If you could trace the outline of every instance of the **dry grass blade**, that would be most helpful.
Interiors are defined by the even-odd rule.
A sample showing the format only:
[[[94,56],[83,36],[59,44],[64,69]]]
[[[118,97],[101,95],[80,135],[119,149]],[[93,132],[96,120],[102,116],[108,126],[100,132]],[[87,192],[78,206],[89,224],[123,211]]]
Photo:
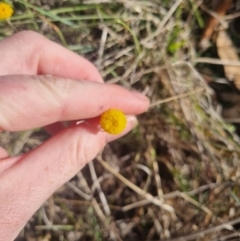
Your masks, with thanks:
[[[13,139],[11,142],[10,144],[9,142],[8,149],[7,147],[8,152],[11,156],[15,156],[19,154],[22,150],[24,146],[27,142],[34,131],[30,130],[31,131],[25,131],[17,133],[15,133],[14,141]]]
[[[214,232],[216,232],[223,229],[228,229],[232,230],[233,228],[232,226],[237,224],[240,223],[240,218],[238,218],[231,221],[221,224],[217,226],[206,229],[202,231],[197,232],[193,234],[188,235],[183,237],[180,237],[172,239],[168,239],[167,241],[184,241],[195,240],[200,237],[203,237],[208,234]]]
[[[227,235],[226,235],[222,237],[220,237],[216,239],[212,240],[213,241],[236,241],[240,240],[240,232],[236,232],[236,230],[234,233]]]
[[[219,227],[219,223],[227,223],[238,218],[240,210],[239,190],[240,167],[239,163],[240,155],[239,138],[236,132],[240,133],[240,127],[230,125],[224,122],[216,107],[216,100],[206,82],[223,76],[223,69],[230,67],[239,68],[240,62],[237,58],[223,57],[219,59],[213,55],[216,51],[207,50],[203,52],[198,47],[203,20],[206,13],[212,16],[213,24],[207,25],[211,32],[216,30],[217,25],[233,27],[228,19],[240,16],[234,5],[229,9],[230,0],[216,1],[222,6],[215,12],[212,1],[206,0],[148,1],[144,0],[87,0],[81,1],[51,0],[25,1],[12,1],[15,11],[10,23],[0,20],[0,40],[11,35],[17,30],[33,30],[39,32],[48,38],[89,59],[99,70],[103,78],[108,84],[115,83],[127,89],[140,91],[151,99],[150,110],[138,117],[139,125],[130,133],[122,138],[107,145],[102,152],[102,156],[78,173],[69,183],[58,190],[53,197],[44,204],[44,211],[38,211],[26,226],[16,241],[33,240],[110,241],[167,240],[173,237],[186,237],[197,241],[213,240],[217,237],[228,238],[230,234],[229,228],[234,227],[238,233],[238,225],[232,224]],[[18,134],[1,132],[0,145],[8,149],[18,138],[20,143],[17,152],[26,153],[50,138],[42,129],[25,138]],[[231,15],[224,17],[228,8]]]
[[[214,58],[201,57],[193,59],[193,62],[196,63],[204,63],[208,64],[221,65],[236,66],[240,66],[240,62],[238,61],[226,60],[222,60]]]
[[[66,185],[70,188],[77,194],[81,197],[82,197],[86,200],[91,200],[92,198],[92,196],[87,194],[80,190],[80,189],[70,182],[69,181]]]
[[[173,192],[165,195],[164,194],[162,198],[169,199],[179,197],[181,197],[188,202],[191,203],[198,208],[202,210],[211,216],[213,215],[213,212],[209,209],[204,206],[189,196],[188,195],[190,194],[181,192],[178,191]],[[128,211],[132,209],[146,205],[147,205],[152,202],[151,201],[147,199],[148,200],[142,200],[135,203],[130,204],[122,208],[123,211]]]
[[[103,207],[104,210],[106,215],[109,216],[110,216],[111,212],[107,202],[107,200],[102,190],[96,174],[94,166],[92,162],[91,162],[87,165],[89,165],[90,172],[92,177],[93,185],[95,185],[98,191],[100,199],[102,203]]]
[[[98,216],[104,225],[110,232],[113,239],[113,240],[122,241],[123,241],[119,235],[115,232],[112,229],[108,223],[108,222],[99,205],[96,200],[97,199],[93,199],[92,201],[92,205],[94,208]]]
[[[185,194],[186,193],[179,192],[179,194],[178,192],[179,196],[183,198],[187,201],[191,203],[208,214],[211,216],[213,215],[213,212],[209,209],[204,206],[198,202],[194,200],[194,199]]]
[[[183,98],[193,95],[203,93],[205,90],[205,88],[199,88],[199,89],[191,91],[192,92],[181,94],[174,96],[161,100],[159,100],[150,104],[150,107],[154,107],[162,104],[165,103],[169,102]]]
[[[141,196],[148,200],[152,203],[160,207],[165,210],[174,214],[174,209],[170,206],[166,204],[165,204],[140,188],[128,180],[116,171],[111,167],[99,156],[98,155],[97,159],[104,168],[115,176],[123,182],[123,183],[134,191]]]

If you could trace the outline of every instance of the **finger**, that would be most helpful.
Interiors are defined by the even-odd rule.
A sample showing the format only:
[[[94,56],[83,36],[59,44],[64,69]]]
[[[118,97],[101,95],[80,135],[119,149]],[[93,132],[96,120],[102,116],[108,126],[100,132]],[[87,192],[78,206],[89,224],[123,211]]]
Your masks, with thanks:
[[[131,116],[127,116],[127,125],[124,131],[117,135],[114,135],[108,134],[106,137],[107,142],[111,142],[125,135],[130,131],[128,130],[132,130],[138,123],[137,118],[135,116],[129,115]]]
[[[18,232],[33,214],[50,195],[62,185],[74,176],[85,164],[93,159],[106,143],[108,136],[105,132],[97,132],[93,130],[88,125],[84,125],[66,129],[54,136],[36,149],[25,155],[11,167],[6,170],[1,177],[0,182],[0,196],[5,198],[0,199],[0,211],[1,215],[0,224],[1,229],[0,236],[0,240],[13,240],[16,236]],[[130,120],[124,132],[125,133],[132,129],[137,123]]]
[[[126,116],[127,121],[127,125],[123,131],[119,134],[115,135],[111,134],[107,134],[106,136],[107,142],[110,142],[115,140],[123,136],[127,133],[128,133],[130,129],[134,128],[137,124],[138,122],[136,116],[131,115],[127,115],[129,116]],[[72,127],[77,126],[75,125],[79,125],[81,126],[82,124],[87,125],[93,130],[91,131],[95,131],[96,133],[100,131],[104,132],[100,125],[100,117],[94,117],[96,118],[92,118],[85,121],[80,121],[80,123],[76,122],[72,123],[71,126]]]
[[[43,75],[47,74],[67,78],[98,81],[103,83],[102,77],[94,65],[84,58],[70,51],[56,43],[49,40],[36,32],[30,31],[23,31],[1,41],[0,42],[0,55],[2,60],[0,67],[0,75],[11,75],[18,74],[37,75],[35,74]]]
[[[116,108],[121,110],[126,114],[131,114],[135,115],[146,111],[149,105],[149,100],[142,95],[131,92],[119,86],[88,81],[77,81],[69,79],[56,78],[52,76],[1,76],[0,81],[0,127],[5,130],[12,131],[26,130],[47,125],[59,121],[85,119],[98,116],[105,111],[111,108]]]
[[[49,74],[65,78],[80,79],[104,82],[100,74],[93,64],[84,58],[67,49],[35,32],[31,31],[22,31],[0,42],[0,55],[4,60],[0,66],[0,75],[21,74]],[[64,128],[61,124],[57,123],[46,127],[47,131],[52,134]]]
[[[4,148],[0,147],[0,162],[2,158],[3,159],[7,157],[8,157],[8,153],[7,152]]]
[[[5,158],[0,159],[0,175],[2,175],[6,170],[12,166],[20,159],[21,159],[21,156],[20,156],[9,158],[8,154],[7,156],[3,157]]]

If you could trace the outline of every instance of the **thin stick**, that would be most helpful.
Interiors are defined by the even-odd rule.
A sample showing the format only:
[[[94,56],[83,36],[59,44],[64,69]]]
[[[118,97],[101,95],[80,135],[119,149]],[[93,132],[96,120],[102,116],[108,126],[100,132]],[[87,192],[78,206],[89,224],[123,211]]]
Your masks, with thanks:
[[[236,66],[240,66],[240,61],[223,60],[212,58],[202,57],[204,58],[199,58],[193,59],[193,62],[196,63],[207,63],[217,65],[225,65]]]
[[[99,205],[96,200],[95,198],[91,198],[91,201],[88,202],[88,204],[91,203],[96,213],[100,219],[101,221],[108,230],[110,234],[111,237],[113,237],[113,240],[116,241],[123,241],[116,231],[115,228],[111,228],[111,227],[108,223],[108,221],[105,216],[100,207],[100,204]],[[83,175],[82,176],[82,172],[79,172],[77,175],[80,180],[82,181],[83,187],[87,192],[91,192],[91,190],[86,181]],[[83,205],[83,202],[85,201],[77,200],[67,200],[66,198],[66,201],[76,203]],[[101,204],[102,205],[104,206],[104,203]],[[95,173],[95,168],[94,171]],[[95,175],[96,177],[96,172]],[[86,201],[85,202],[86,204]],[[108,207],[109,209],[109,206]]]
[[[111,167],[99,156],[97,159],[104,168],[108,171],[114,175],[119,179],[127,186],[141,196],[148,200],[152,203],[156,205],[169,212],[174,214],[175,212],[173,208],[173,207],[163,203],[159,200],[150,194],[146,192],[128,180],[116,171]]]
[[[193,204],[193,205],[197,207],[206,213],[212,216],[213,215],[212,211],[195,200],[186,194],[182,192],[178,191],[173,192],[175,193],[171,193],[173,197],[173,198],[179,196],[177,197],[181,197],[186,201]],[[142,200],[125,206],[121,210],[125,212],[130,210],[141,206],[147,205],[152,201],[150,200]],[[164,194],[163,197],[165,196]]]
[[[111,212],[107,202],[107,200],[102,190],[101,186],[97,177],[93,163],[93,162],[88,163],[89,167],[93,183],[96,187],[98,191],[101,202],[103,206],[104,211],[107,216],[110,216]]]
[[[99,218],[110,233],[111,237],[112,235],[113,240],[122,241],[123,241],[119,235],[115,230],[112,230],[111,226],[109,224],[109,220],[107,220],[105,216],[100,207],[95,198],[93,198],[92,201],[92,205],[95,211]]]
[[[187,192],[174,191],[170,193],[164,194],[163,197],[165,199],[172,199],[177,197],[181,197],[185,199],[187,201],[189,201],[189,196],[193,196],[198,194],[207,190],[211,190],[214,188],[221,186],[231,186],[237,183],[226,182],[221,184],[212,183],[205,185],[199,187],[191,191]],[[136,208],[146,205],[147,205],[151,202],[148,200],[142,200],[135,202],[125,206],[120,209],[124,212],[125,212],[130,210]],[[203,209],[203,205],[199,206],[199,203],[197,203],[197,207],[198,206]],[[209,209],[205,209],[206,213],[210,212],[209,211]],[[191,203],[195,205],[195,203],[191,202]],[[188,198],[185,197],[187,196]]]
[[[191,203],[206,213],[212,216],[213,215],[212,211],[198,202],[184,193],[183,192],[179,192],[179,196],[186,200],[187,201]]]
[[[165,240],[168,241],[182,241],[193,240],[197,240],[197,238],[201,236],[203,239],[204,235],[214,232],[215,234],[217,231],[221,231],[223,229],[233,229],[233,227],[232,226],[237,224],[240,223],[240,218],[238,218],[231,221],[221,224],[217,226],[213,227],[200,231],[197,232],[189,235],[172,239]]]
[[[100,47],[98,53],[98,61],[101,62],[103,58],[104,51],[106,43],[108,32],[106,28],[104,28],[102,34],[100,43]]]
[[[77,194],[81,197],[85,199],[86,200],[90,200],[92,199],[92,195],[87,194],[82,191],[72,183],[70,182],[69,182],[65,184]]]
[[[205,88],[201,88],[197,89],[197,90],[182,94],[181,94],[171,97],[161,100],[159,100],[150,104],[150,108],[154,107],[155,106],[160,105],[164,103],[170,102],[178,99],[186,97],[197,94],[201,93],[205,91]]]

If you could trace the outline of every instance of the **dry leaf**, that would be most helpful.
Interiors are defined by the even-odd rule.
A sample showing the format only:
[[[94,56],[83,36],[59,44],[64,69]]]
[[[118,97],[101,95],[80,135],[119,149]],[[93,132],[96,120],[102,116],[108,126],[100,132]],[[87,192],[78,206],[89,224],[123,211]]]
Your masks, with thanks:
[[[228,61],[239,61],[239,57],[236,49],[228,35],[225,31],[220,31],[218,34],[216,41],[216,43],[218,54],[221,60]],[[224,65],[225,76],[231,81],[233,81],[236,87],[240,90],[240,69],[238,66]]]

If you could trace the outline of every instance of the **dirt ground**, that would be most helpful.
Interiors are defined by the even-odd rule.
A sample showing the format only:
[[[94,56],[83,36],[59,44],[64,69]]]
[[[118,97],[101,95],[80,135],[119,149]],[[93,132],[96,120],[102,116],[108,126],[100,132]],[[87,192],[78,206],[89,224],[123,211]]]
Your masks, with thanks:
[[[203,241],[240,240],[240,214],[239,183],[240,171],[239,160],[240,152],[238,130],[239,105],[238,78],[239,31],[236,26],[239,19],[239,1],[177,0],[146,0],[84,0],[80,1],[68,0],[55,1],[37,0],[7,1],[14,6],[14,15],[9,21],[0,21],[0,40],[22,30],[33,30],[85,57],[96,65],[106,82],[123,86],[128,89],[137,90],[147,95],[151,101],[151,106],[148,112],[138,117],[139,124],[132,132],[120,139],[111,143],[89,164],[71,180],[53,194],[33,216],[16,240],[21,241],[78,241],[102,240],[131,241],[179,241],[192,240]],[[0,136],[0,145],[6,148],[12,156],[27,152],[40,145],[51,136],[42,129],[16,133],[2,132]],[[220,47],[220,42],[232,41],[225,53]],[[217,37],[223,26],[229,37]],[[226,57],[226,53],[233,52],[234,58]],[[228,79],[223,83],[217,84],[222,77]],[[225,66],[236,66],[231,70]],[[228,78],[233,73],[233,79]]]

